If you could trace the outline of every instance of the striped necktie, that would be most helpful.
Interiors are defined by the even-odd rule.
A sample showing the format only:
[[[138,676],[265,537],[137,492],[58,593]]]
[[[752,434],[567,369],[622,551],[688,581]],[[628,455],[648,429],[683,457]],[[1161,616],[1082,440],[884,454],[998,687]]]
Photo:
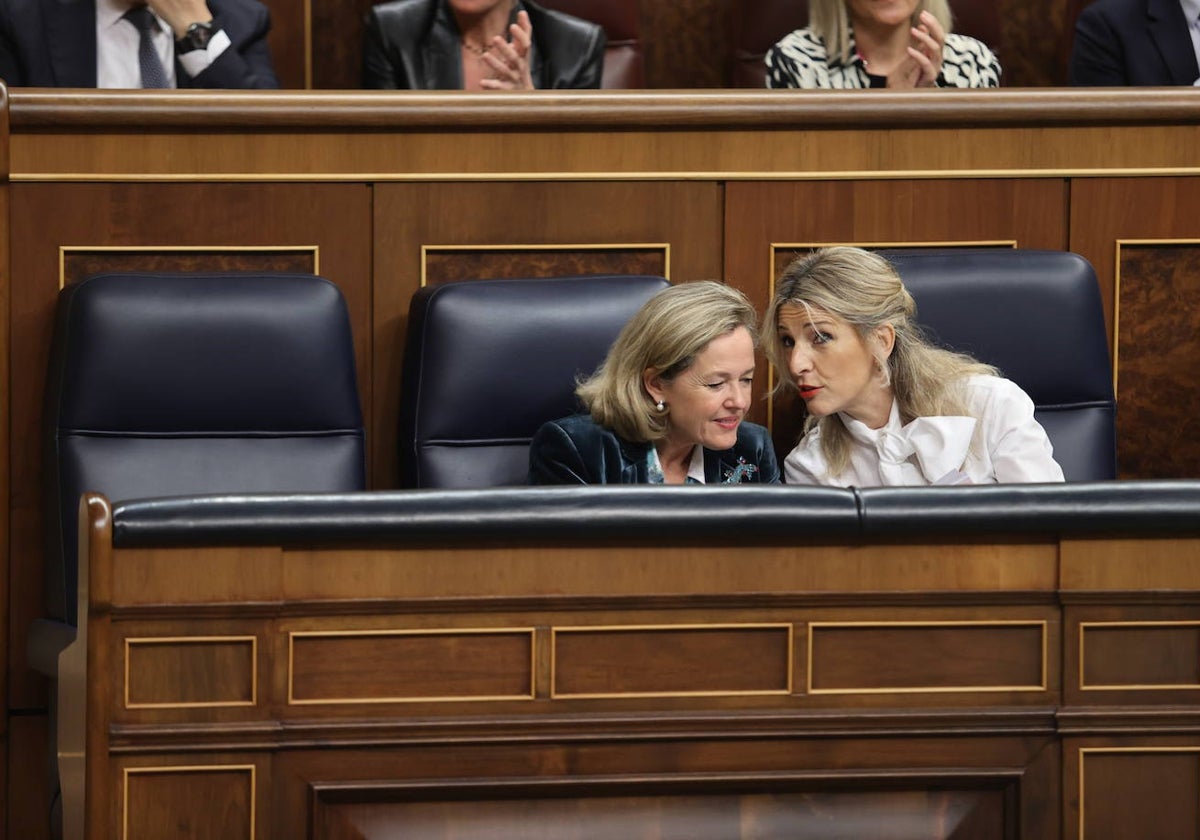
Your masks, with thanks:
[[[146,5],[132,7],[124,16],[128,20],[139,30],[138,64],[141,76],[142,88],[162,89],[168,87],[167,75],[152,40],[152,33],[157,23]]]

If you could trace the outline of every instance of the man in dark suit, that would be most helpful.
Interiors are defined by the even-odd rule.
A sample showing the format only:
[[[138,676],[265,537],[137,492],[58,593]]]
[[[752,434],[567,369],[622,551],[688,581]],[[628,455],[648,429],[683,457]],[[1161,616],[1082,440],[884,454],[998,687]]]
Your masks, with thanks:
[[[279,87],[271,62],[266,39],[271,24],[267,8],[255,0],[47,0],[0,0],[0,77],[10,86],[61,87],[164,87],[242,89]],[[159,59],[154,84],[145,81],[139,61],[140,39],[147,38]],[[144,15],[147,34],[143,36],[132,15]],[[143,5],[153,14],[146,16]]]
[[[1200,76],[1200,0],[1098,0],[1083,10],[1076,24],[1069,74],[1070,84],[1094,86],[1152,86],[1197,85]]]

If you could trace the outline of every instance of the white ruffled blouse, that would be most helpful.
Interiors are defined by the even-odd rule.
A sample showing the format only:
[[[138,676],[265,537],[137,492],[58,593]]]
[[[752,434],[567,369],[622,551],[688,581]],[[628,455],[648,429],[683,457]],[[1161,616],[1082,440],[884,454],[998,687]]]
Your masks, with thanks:
[[[1021,388],[1009,380],[993,376],[971,376],[966,383],[967,408],[972,416],[921,417],[903,425],[895,401],[886,426],[875,430],[846,415],[838,414],[853,439],[848,466],[841,474],[830,476],[821,450],[819,428],[812,429],[784,460],[785,483],[843,486],[908,486],[938,484],[1062,482],[1064,477],[1060,466],[1053,459],[1052,447],[1046,433],[1033,416],[1034,404]]]

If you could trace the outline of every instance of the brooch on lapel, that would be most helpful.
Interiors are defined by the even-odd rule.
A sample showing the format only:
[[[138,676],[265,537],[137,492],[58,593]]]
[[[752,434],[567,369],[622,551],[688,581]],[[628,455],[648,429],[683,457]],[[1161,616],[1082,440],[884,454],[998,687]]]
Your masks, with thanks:
[[[759,469],[757,465],[747,463],[744,458],[739,456],[737,466],[725,469],[723,483],[731,483],[735,484],[749,481],[754,474],[758,472]]]

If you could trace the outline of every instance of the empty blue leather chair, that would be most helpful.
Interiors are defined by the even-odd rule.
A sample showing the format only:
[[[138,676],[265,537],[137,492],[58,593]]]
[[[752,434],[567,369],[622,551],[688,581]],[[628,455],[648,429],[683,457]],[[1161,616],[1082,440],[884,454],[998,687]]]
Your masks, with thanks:
[[[524,485],[527,479],[529,441],[542,423],[580,410],[573,393],[577,377],[591,374],[604,358],[617,333],[646,300],[669,285],[663,277],[632,275],[461,281],[426,287],[415,293],[410,306],[401,395],[399,459],[402,488],[461,488]]]
[[[884,252],[897,268],[917,304],[917,319],[938,343],[968,353],[996,367],[1025,390],[1036,405],[1035,415],[1047,432],[1067,481],[1109,480],[1117,476],[1115,419],[1116,409],[1108,336],[1095,272],[1084,258],[1069,252],[997,248],[964,250]]]

